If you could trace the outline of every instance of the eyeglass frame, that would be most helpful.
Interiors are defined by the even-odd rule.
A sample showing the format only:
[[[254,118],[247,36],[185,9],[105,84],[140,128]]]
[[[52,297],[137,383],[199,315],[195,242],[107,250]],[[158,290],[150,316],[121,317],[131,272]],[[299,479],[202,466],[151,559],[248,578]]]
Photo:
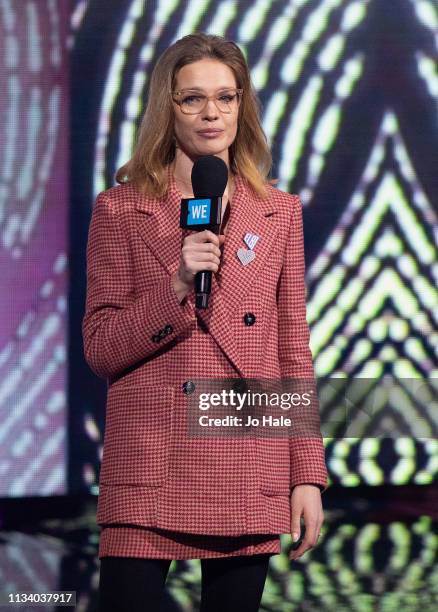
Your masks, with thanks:
[[[206,99],[204,106],[196,113],[187,113],[182,110],[181,106],[181,102],[174,99],[173,95],[178,95],[185,91],[190,91],[197,92],[198,90],[188,88],[183,90],[179,90],[171,93],[173,101],[179,106],[183,114],[189,114],[193,115],[200,114],[204,110],[208,103],[210,99],[213,99],[215,105],[218,111],[226,114],[230,114],[233,110],[227,111],[223,111],[217,106],[217,102],[215,98],[218,94],[211,96],[207,96],[203,94]],[[240,97],[243,93],[243,88],[224,88],[218,91],[220,92],[231,91],[235,91]],[[239,99],[239,103],[240,105],[241,97]]]

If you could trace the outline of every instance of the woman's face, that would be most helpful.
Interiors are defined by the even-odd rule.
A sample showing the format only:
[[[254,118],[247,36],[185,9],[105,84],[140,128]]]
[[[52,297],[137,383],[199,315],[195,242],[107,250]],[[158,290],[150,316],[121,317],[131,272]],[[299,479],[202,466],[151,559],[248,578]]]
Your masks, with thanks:
[[[233,142],[236,136],[238,124],[238,104],[232,105],[232,112],[226,113],[219,110],[216,105],[214,99],[209,99],[200,114],[186,114],[182,112],[179,105],[174,101],[175,121],[175,134],[179,147],[190,157],[205,155],[215,155],[222,158],[228,163],[228,148]],[[175,91],[198,89],[203,95],[212,96],[224,89],[237,89],[237,84],[233,71],[226,65],[218,60],[210,59],[203,59],[184,66],[177,72]],[[213,134],[201,133],[209,129],[220,130]]]

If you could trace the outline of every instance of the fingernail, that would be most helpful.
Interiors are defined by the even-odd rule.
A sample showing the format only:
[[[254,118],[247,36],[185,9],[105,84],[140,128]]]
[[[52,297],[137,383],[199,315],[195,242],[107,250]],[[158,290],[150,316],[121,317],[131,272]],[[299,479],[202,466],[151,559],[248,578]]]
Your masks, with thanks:
[[[294,532],[293,535],[293,541],[296,542],[299,538],[299,534],[296,532]]]

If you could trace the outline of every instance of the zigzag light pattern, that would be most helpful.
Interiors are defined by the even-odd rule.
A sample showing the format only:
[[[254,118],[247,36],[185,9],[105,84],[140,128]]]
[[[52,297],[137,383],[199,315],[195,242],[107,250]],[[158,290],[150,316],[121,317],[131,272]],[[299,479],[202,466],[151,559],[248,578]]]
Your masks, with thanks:
[[[298,192],[306,209],[311,210],[332,159],[341,145],[347,105],[356,96],[367,69],[367,49],[355,44],[359,32],[368,27],[368,17],[375,5],[375,0],[296,0],[280,4],[266,0],[250,2],[158,2],[152,9],[140,0],[132,0],[119,34],[101,108],[96,153],[94,194],[107,187],[108,167],[114,169],[129,159],[137,126],[144,106],[150,70],[160,50],[185,34],[197,30],[229,35],[240,45],[250,65],[252,80],[262,102],[262,123],[269,142],[275,152],[280,188]],[[437,259],[438,227],[435,211],[416,173],[393,107],[383,109],[381,124],[359,181],[334,226],[308,270],[308,319],[311,331],[311,345],[318,377],[355,378],[379,380],[388,370],[400,378],[437,377],[438,263]],[[373,485],[388,479],[394,482],[425,482],[436,476],[437,448],[426,435],[418,448],[406,436],[393,443],[399,460],[390,474],[379,465],[380,441],[372,438],[374,425],[390,431],[393,419],[402,417],[402,405],[412,422],[418,410],[427,416],[424,430],[410,432],[419,439],[434,425],[427,405],[402,393],[394,405],[383,406],[378,420],[367,424],[367,440],[326,438],[332,476],[350,487],[363,481]],[[438,101],[437,60],[430,51],[417,50],[416,68],[432,100]],[[433,2],[409,0],[414,20],[437,39],[437,8]],[[150,22],[132,74],[125,73],[133,42],[147,11]],[[121,98],[126,111],[116,126],[111,119]],[[335,399],[322,409],[329,419],[339,409]],[[109,157],[109,135],[118,142],[115,160]],[[359,445],[360,464],[349,464],[352,448]]]

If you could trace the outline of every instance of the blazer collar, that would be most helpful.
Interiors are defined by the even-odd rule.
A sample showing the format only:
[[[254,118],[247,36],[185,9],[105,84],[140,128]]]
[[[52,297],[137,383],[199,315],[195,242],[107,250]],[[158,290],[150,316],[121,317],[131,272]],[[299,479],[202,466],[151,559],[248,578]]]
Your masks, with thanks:
[[[237,349],[229,320],[232,313],[240,310],[239,304],[247,296],[251,294],[251,288],[269,264],[270,256],[274,248],[279,230],[277,208],[273,199],[263,200],[255,195],[243,177],[235,175],[235,190],[230,204],[230,212],[219,272],[212,275],[212,283],[209,306],[206,310],[197,310],[197,316],[202,319],[219,346],[236,367],[242,377],[251,376],[244,363],[244,357]],[[183,196],[178,189],[170,166],[168,166],[168,189],[164,197],[160,199],[138,194],[135,207],[139,213],[136,225],[138,232],[149,248],[160,262],[167,273],[172,274],[178,269],[182,242],[191,231],[179,228],[180,203]],[[237,256],[237,251],[240,247],[247,248],[243,239],[247,231],[257,235],[259,239],[254,249],[256,258],[244,267]]]

